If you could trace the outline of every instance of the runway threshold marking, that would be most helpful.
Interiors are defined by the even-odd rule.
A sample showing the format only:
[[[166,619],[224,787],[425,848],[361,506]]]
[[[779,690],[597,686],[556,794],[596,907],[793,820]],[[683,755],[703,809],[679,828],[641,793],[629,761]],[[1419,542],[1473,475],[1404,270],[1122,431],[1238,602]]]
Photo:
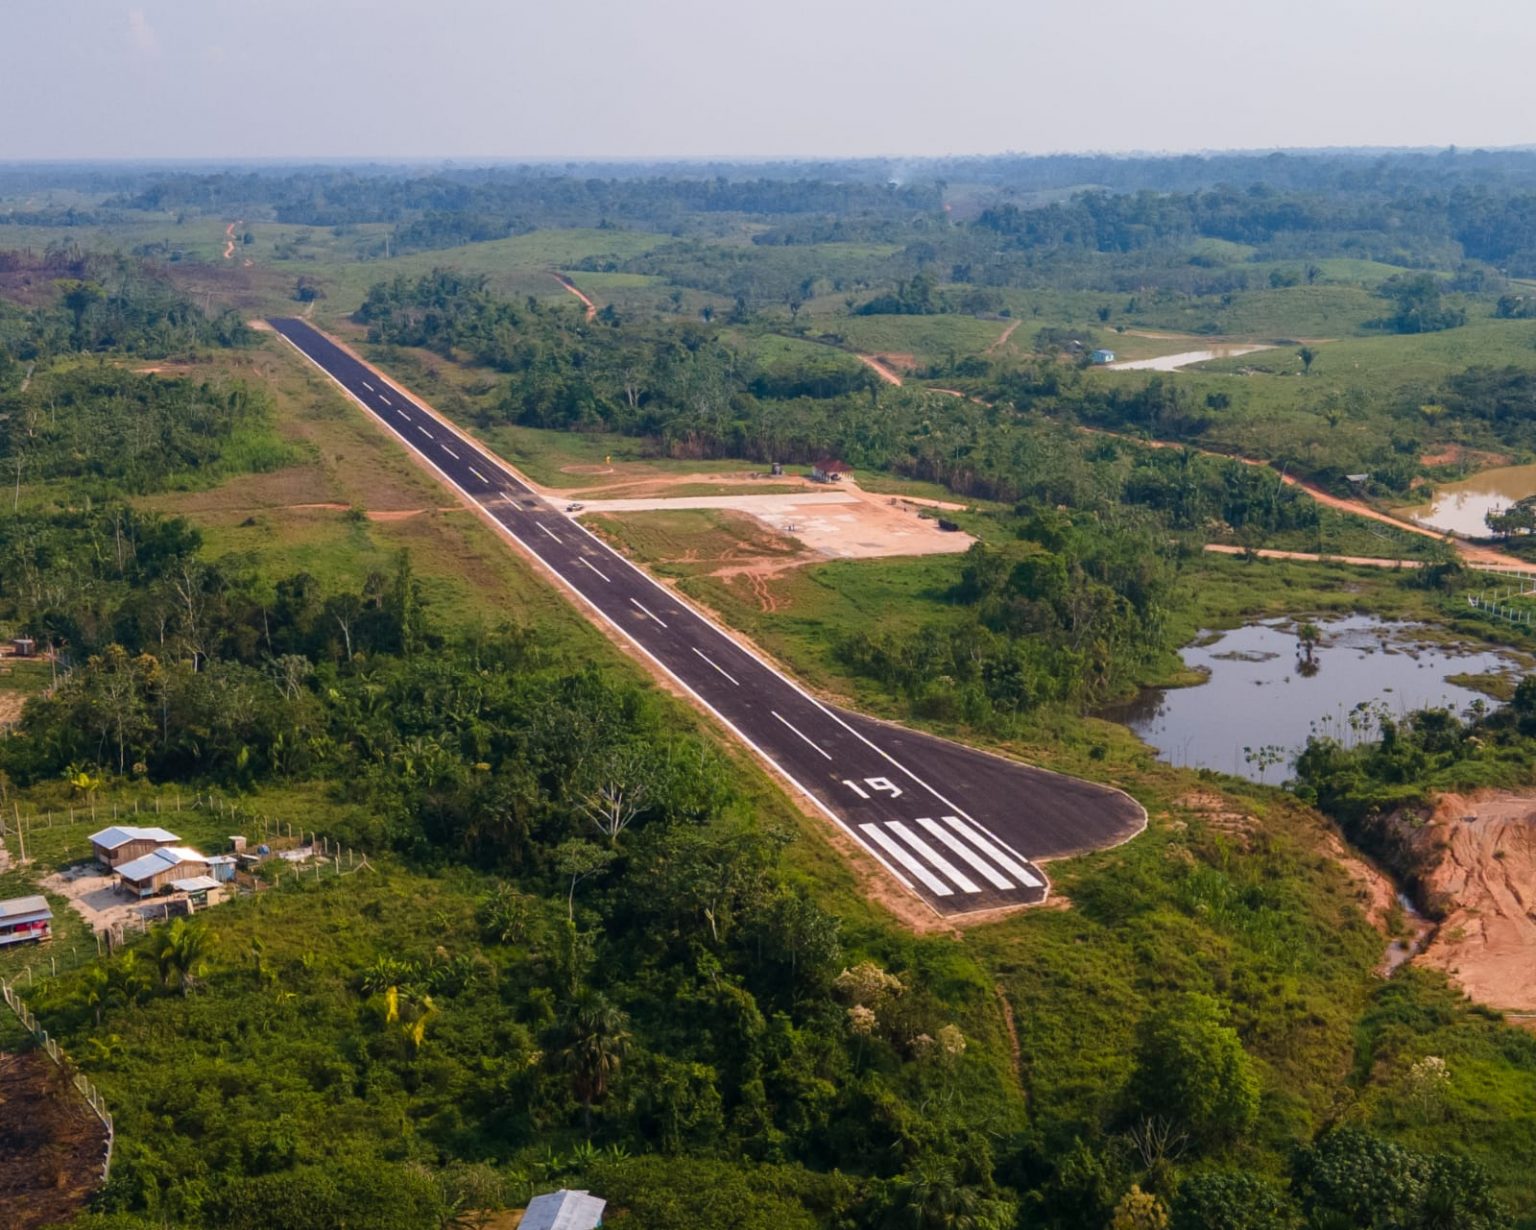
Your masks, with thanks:
[[[958,816],[946,815],[942,820],[995,860],[998,864],[1016,877],[1025,887],[1040,887],[1041,881],[1007,853],[1001,849],[975,826],[967,823]]]
[[[643,604],[636,599],[632,597],[628,600],[644,614],[664,628],[669,626],[653,612]]]
[[[869,839],[877,844],[925,885],[937,897],[953,896],[953,890],[930,872],[927,868],[884,832],[878,824],[864,823],[858,826]]]
[[[584,558],[579,557],[577,560],[605,582],[609,582],[609,578],[588,561]]]
[[[739,681],[737,680],[701,651],[695,647],[690,647],[694,653],[735,686],[740,686]]]
[[[776,711],[770,710],[772,716],[825,758],[830,761],[833,757],[808,736],[801,731]]]
[[[980,857],[976,851],[967,846],[956,836],[932,818],[920,817],[915,821],[999,890],[1009,890],[1015,887],[1013,883],[998,873],[997,869]]]
[[[966,894],[980,892],[980,887],[935,850],[903,822],[894,821],[889,823],[888,827],[897,834],[932,866],[948,878]]]

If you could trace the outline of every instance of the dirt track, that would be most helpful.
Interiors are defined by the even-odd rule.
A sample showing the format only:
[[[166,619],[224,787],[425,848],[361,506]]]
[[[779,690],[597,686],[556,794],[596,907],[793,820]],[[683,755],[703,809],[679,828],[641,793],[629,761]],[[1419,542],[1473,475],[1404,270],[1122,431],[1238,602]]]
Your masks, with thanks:
[[[70,1221],[81,1210],[98,1184],[100,1163],[105,1149],[105,1129],[55,1066],[40,1050],[32,1050],[17,1054],[0,1052],[0,1212],[7,1230],[23,1230]]]
[[[856,357],[876,373],[883,381],[897,387],[902,386],[903,382],[902,377],[892,368],[875,356],[861,354]]]
[[[1495,791],[1472,796],[1442,795],[1431,823],[1435,841],[1444,844],[1439,863],[1426,879],[1428,893],[1449,906],[1433,940],[1417,962],[1447,971],[1471,998],[1495,1008],[1536,1013],[1536,793]]]
[[[590,321],[594,319],[598,310],[597,305],[573,283],[571,279],[555,271],[552,276],[570,293],[582,302],[585,308],[585,318]]]

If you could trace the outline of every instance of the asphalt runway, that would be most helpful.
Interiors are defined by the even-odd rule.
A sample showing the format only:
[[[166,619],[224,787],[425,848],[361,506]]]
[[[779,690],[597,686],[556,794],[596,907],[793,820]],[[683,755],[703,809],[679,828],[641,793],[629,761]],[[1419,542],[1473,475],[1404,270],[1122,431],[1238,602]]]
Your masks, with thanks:
[[[483,510],[589,610],[621,633],[877,861],[891,877],[943,917],[1044,901],[1049,879],[1034,861],[1116,845],[1141,831],[1147,818],[1140,804],[1118,790],[1028,766],[825,704],[585,529],[575,518],[536,493],[508,466],[307,323],[295,318],[273,318],[272,327],[340,386],[380,424]]]

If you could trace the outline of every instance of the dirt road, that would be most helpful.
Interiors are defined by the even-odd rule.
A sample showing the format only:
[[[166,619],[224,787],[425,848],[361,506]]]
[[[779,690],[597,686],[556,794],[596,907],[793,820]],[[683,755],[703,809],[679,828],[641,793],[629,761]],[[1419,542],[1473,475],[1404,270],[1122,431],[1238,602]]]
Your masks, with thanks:
[[[1390,569],[1406,568],[1411,569],[1423,567],[1421,561],[1338,555],[1268,549],[1254,549],[1251,553],[1259,558],[1311,562],[1330,562]],[[1207,543],[1203,548],[1206,552],[1236,556],[1249,555],[1249,548],[1225,544]]]
[[[558,272],[552,272],[551,276],[555,278],[566,290],[582,302],[585,308],[585,318],[590,321],[594,319],[598,310],[597,305],[573,283],[571,279]]]
[[[226,244],[223,255],[224,260],[231,260],[236,246],[235,233],[235,228],[243,223],[243,219],[228,223],[226,227]]]
[[[1320,504],[1383,524],[1409,533],[1447,543],[1468,563],[1506,568],[1536,573],[1536,565],[1512,555],[1454,538],[1436,530],[1382,512],[1360,501],[1335,496],[1317,485],[1281,471],[1279,475],[1282,482],[1305,492]],[[1079,431],[1104,436],[1155,449],[1187,449],[1203,455],[1256,467],[1273,468],[1269,462],[1175,442],[1145,439],[1097,428],[1080,426]]]
[[[883,381],[897,387],[901,387],[903,383],[901,376],[894,370],[876,357],[871,355],[859,354],[857,358],[876,373]]]

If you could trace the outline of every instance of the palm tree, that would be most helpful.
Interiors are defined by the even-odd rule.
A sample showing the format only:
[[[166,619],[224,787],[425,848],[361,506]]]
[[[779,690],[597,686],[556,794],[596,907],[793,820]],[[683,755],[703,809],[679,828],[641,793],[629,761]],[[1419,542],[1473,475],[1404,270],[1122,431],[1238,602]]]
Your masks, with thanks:
[[[577,1000],[568,1016],[564,1031],[565,1045],[561,1052],[564,1066],[571,1076],[573,1092],[583,1106],[585,1124],[590,1131],[592,1106],[604,1098],[611,1083],[619,1073],[630,1036],[628,1016],[598,993],[586,993]]]
[[[190,924],[183,918],[174,919],[157,937],[153,951],[162,986],[168,989],[173,985],[179,986],[184,996],[189,993],[194,979],[195,969],[206,948],[206,934],[201,927]]]

